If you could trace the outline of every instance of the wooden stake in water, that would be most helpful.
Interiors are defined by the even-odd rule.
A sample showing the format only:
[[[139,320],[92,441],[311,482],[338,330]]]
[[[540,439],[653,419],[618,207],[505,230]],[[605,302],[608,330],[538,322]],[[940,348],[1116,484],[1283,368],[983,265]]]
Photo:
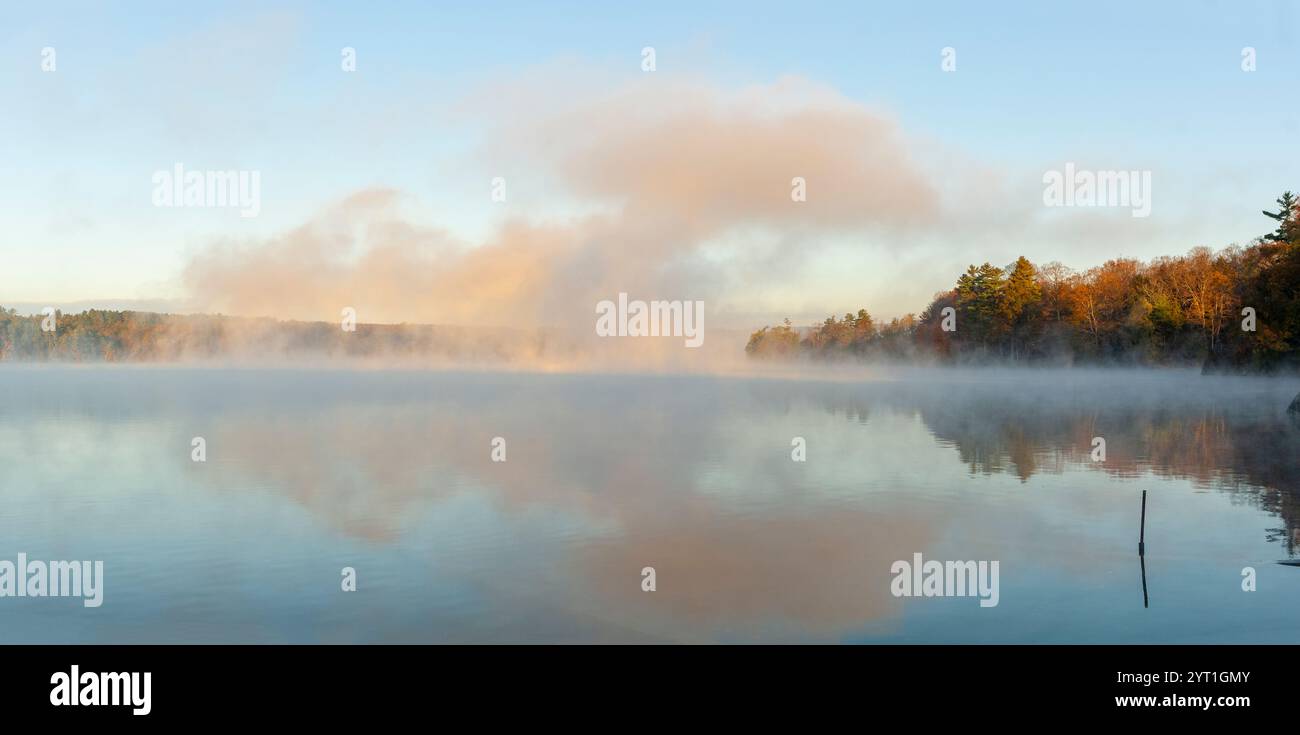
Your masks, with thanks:
[[[1140,556],[1144,555],[1144,541],[1145,519],[1146,496],[1147,494],[1146,490],[1143,490],[1142,497],[1140,530],[1139,553]]]
[[[1149,607],[1145,569],[1144,545],[1145,525],[1146,492],[1144,489],[1142,496],[1139,549],[1139,558],[1143,588],[1144,608]]]

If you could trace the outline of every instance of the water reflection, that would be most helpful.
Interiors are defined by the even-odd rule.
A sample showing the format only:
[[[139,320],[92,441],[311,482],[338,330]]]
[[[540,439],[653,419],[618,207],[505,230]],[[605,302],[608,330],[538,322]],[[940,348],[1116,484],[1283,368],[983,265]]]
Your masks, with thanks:
[[[117,556],[120,619],[110,609],[92,631],[68,615],[44,626],[20,615],[8,635],[46,639],[371,640],[1120,640],[1133,633],[1173,640],[1220,635],[1226,626],[1247,639],[1274,640],[1298,598],[1294,586],[1262,584],[1258,596],[1221,602],[1203,582],[1269,556],[1293,555],[1298,537],[1296,427],[1283,413],[1296,383],[1171,374],[1078,372],[970,375],[919,371],[891,381],[825,382],[712,378],[259,370],[0,370],[6,402],[0,410],[0,533],[33,551],[62,546],[67,554]],[[965,600],[904,600],[890,595],[890,563],[921,551],[934,558],[1003,560],[1001,605],[985,611]],[[1133,621],[1114,611],[1130,607],[1136,493],[1147,486],[1163,496],[1149,562],[1162,584],[1162,604],[1186,614]],[[357,603],[340,601],[331,581],[345,562],[362,571]],[[206,437],[210,462],[199,466],[188,459],[191,436]],[[218,589],[202,597],[178,581],[196,574]],[[808,461],[792,462],[789,442],[798,435],[808,442]],[[659,588],[642,592],[640,569],[655,566]],[[492,438],[507,440],[507,462],[491,461]],[[1107,439],[1104,463],[1088,457],[1095,435]],[[254,597],[239,591],[262,582],[280,591]]]
[[[838,393],[827,399],[827,410],[840,410],[854,421],[873,405],[916,411],[937,440],[952,445],[972,473],[1010,473],[1025,483],[1037,473],[1062,474],[1069,467],[1100,471],[1116,477],[1131,478],[1146,474],[1190,480],[1195,487],[1247,495],[1248,501],[1277,516],[1282,525],[1269,531],[1269,538],[1282,544],[1286,555],[1294,555],[1300,533],[1300,422],[1284,411],[1297,387],[1295,380],[1268,380],[1138,372],[1089,372],[1051,376],[1028,371],[972,384],[971,379],[944,379],[941,372],[929,381],[868,388],[853,396]],[[1094,436],[1106,439],[1105,462],[1093,462],[1090,457]]]

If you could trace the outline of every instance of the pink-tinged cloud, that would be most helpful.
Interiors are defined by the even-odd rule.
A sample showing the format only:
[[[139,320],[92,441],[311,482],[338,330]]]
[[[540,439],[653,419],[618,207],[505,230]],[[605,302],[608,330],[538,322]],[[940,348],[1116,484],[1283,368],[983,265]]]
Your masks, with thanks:
[[[597,213],[557,221],[509,220],[484,242],[465,244],[443,230],[416,224],[400,213],[401,196],[388,189],[364,189],[297,228],[267,240],[241,244],[217,243],[193,257],[182,277],[197,309],[222,313],[336,321],[343,306],[355,307],[362,321],[591,329],[594,303],[623,291],[644,299],[717,301],[741,286],[736,274],[752,275],[764,262],[787,263],[792,249],[813,250],[822,237],[847,232],[922,227],[936,215],[938,198],[910,157],[905,141],[892,122],[824,88],[790,78],[731,94],[711,86],[671,82],[638,84],[510,122],[490,135],[494,154],[517,154],[533,171],[564,188],[557,196],[588,205]],[[749,248],[743,236],[724,263],[707,257],[709,245],[738,233],[763,232]],[[792,179],[806,181],[807,201],[791,201]]]

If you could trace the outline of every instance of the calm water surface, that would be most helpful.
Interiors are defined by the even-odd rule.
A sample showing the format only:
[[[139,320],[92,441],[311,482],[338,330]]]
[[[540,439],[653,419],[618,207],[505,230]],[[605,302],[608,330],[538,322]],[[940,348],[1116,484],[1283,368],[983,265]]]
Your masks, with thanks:
[[[1295,556],[1300,535],[1300,428],[1284,412],[1300,385],[1294,380],[1207,378],[1185,372],[907,372],[886,380],[833,382],[690,376],[487,374],[385,371],[12,366],[0,369],[0,558],[104,560],[104,604],[88,610],[76,599],[0,598],[0,642],[600,642],[604,641],[1057,642],[1300,642],[1300,569],[1275,563]],[[919,552],[929,559],[1000,561],[1000,604],[982,609],[975,598],[896,598],[890,594],[890,564]],[[1146,577],[1150,607],[1144,608],[1137,547],[1141,490],[1148,490]],[[359,591],[340,592],[340,568],[357,569]],[[191,438],[207,440],[207,463],[191,462]],[[791,461],[792,437],[807,440],[807,462]],[[491,462],[492,438],[506,439],[507,462]],[[641,591],[641,569],[656,568],[657,591]],[[1094,436],[1106,438],[1106,462],[1089,459]],[[1257,591],[1242,591],[1242,568],[1256,569]]]

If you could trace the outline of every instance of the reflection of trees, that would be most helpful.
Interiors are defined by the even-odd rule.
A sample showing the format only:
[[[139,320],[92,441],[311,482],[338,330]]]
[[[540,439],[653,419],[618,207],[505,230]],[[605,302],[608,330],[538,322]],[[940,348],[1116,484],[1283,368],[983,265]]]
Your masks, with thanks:
[[[949,376],[936,381],[821,387],[820,401],[827,409],[853,417],[883,407],[919,415],[936,440],[955,449],[972,474],[1010,473],[1025,481],[1038,472],[1059,474],[1071,463],[1130,478],[1146,472],[1189,480],[1197,486],[1243,495],[1264,510],[1279,516],[1284,525],[1269,537],[1282,542],[1290,555],[1300,544],[1300,423],[1284,414],[1295,385],[1287,383],[1134,373],[1087,373],[1076,375],[1027,372],[1010,374],[1005,379],[968,382]],[[1092,437],[1106,438],[1106,461],[1091,462]]]

